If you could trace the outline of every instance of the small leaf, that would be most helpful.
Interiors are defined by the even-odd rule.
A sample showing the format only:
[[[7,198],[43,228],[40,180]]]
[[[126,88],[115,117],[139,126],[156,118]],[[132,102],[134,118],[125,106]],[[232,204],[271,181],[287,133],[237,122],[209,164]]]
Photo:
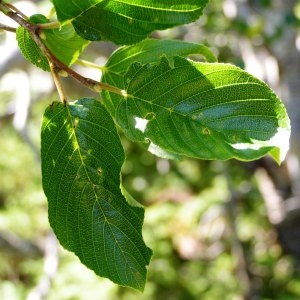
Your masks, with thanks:
[[[43,31],[43,42],[54,55],[61,61],[65,64],[69,66],[75,62],[81,53],[89,43],[89,42],[83,39],[77,35],[72,25],[71,24],[67,24],[58,29],[48,29]],[[16,35],[19,47],[25,58],[38,67],[39,67],[45,71],[50,71],[50,67],[47,59],[26,30],[22,27],[18,27]],[[29,21],[35,24],[42,24],[50,22],[45,16],[38,14],[30,17]]]
[[[45,30],[43,31],[46,37],[44,43],[57,58],[65,64],[69,66],[76,62],[76,61],[80,55],[89,43],[90,42],[80,37],[75,31],[71,24],[66,24],[59,29]]]
[[[253,160],[262,157],[269,152],[278,163],[283,160],[289,147],[290,125],[284,106],[280,100],[267,85],[244,71],[232,65],[227,64],[195,62],[179,57],[175,57],[172,66],[166,58],[162,58],[160,63],[153,66],[133,64],[125,79],[127,95],[118,106],[116,113],[116,119],[128,137],[136,141],[149,141],[165,150],[182,155],[204,159],[217,159],[224,160],[232,158],[243,160]]]
[[[70,1],[58,0],[53,0],[59,21],[63,23],[71,21],[77,33],[86,39],[94,41],[97,40],[108,40],[122,45],[136,43],[146,38],[151,32],[168,28],[192,22],[198,19],[207,3],[207,0],[185,0],[181,1],[167,0],[162,1],[160,0],[125,0],[121,1],[115,0],[106,1],[100,0],[87,1],[77,0]]]
[[[34,41],[30,36],[27,30],[26,31],[23,27],[19,26],[16,31],[16,37],[20,51],[27,60],[36,66],[40,68],[45,71],[50,71],[50,67],[47,58],[45,57],[40,49]]]
[[[67,249],[75,253],[85,265],[101,276],[106,277],[119,284],[143,290],[146,278],[146,267],[149,263],[151,251],[144,243],[141,232],[144,215],[144,210],[140,207],[130,206],[122,194],[120,186],[120,172],[124,159],[124,152],[114,124],[107,110],[97,100],[86,98],[64,106],[60,103],[53,103],[45,112],[42,125],[41,140],[42,178],[44,191],[48,199],[50,224],[62,245]]]

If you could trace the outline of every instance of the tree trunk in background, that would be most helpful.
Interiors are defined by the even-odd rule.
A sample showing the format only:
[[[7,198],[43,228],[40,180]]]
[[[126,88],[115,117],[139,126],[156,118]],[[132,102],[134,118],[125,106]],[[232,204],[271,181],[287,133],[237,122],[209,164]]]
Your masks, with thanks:
[[[235,0],[238,14],[243,12],[243,18],[248,11],[247,18],[253,17],[253,14],[258,14],[264,17],[265,25],[265,32],[280,30],[282,35],[277,39],[268,45],[264,43],[258,46],[253,45],[250,40],[240,40],[241,55],[244,59],[246,68],[251,74],[251,70],[259,73],[259,68],[266,68],[259,74],[254,74],[267,82],[281,98],[285,104],[291,121],[292,132],[290,142],[290,150],[286,164],[289,171],[290,183],[292,187],[290,194],[287,194],[287,198],[283,199],[278,191],[282,189],[282,185],[289,184],[285,172],[285,166],[280,168],[264,164],[263,167],[266,168],[274,183],[274,192],[278,194],[282,204],[282,220],[278,223],[273,223],[277,230],[279,240],[285,253],[292,254],[296,259],[296,263],[300,268],[300,174],[299,170],[300,150],[300,35],[297,31],[294,12],[297,0],[277,0],[271,1],[271,6],[265,9],[260,5],[260,1],[253,1],[242,2]],[[276,79],[276,68],[268,69],[267,60],[271,61],[270,58],[274,58],[278,68],[278,82]],[[273,203],[271,199],[267,199],[262,191],[262,196],[266,202]],[[261,182],[262,186],[264,186],[265,182]],[[272,224],[269,211],[269,219]],[[284,173],[285,179],[282,179]],[[273,82],[270,78],[275,79]]]

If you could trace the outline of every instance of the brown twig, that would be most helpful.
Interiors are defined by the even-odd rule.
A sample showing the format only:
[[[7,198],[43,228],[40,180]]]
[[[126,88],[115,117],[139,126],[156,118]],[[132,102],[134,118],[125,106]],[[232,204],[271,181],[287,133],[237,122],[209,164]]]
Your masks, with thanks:
[[[63,103],[65,106],[67,103],[67,97],[62,84],[60,80],[59,74],[59,70],[57,70],[55,66],[51,63],[53,62],[49,60],[49,63],[53,79],[57,90],[59,95],[60,99]]]
[[[5,3],[6,6],[18,14],[26,20],[28,20],[28,17],[26,15],[13,5],[9,3]]]
[[[0,32],[2,30],[12,32],[16,33],[14,32],[16,32],[16,28],[5,25],[0,23]]]
[[[100,92],[102,90],[106,90],[122,96],[127,96],[125,91],[114,86],[97,81],[83,76],[67,66],[53,55],[52,53],[43,42],[40,36],[41,32],[40,24],[33,24],[24,19],[20,14],[20,13],[13,10],[6,4],[0,1],[0,10],[7,16],[12,19],[25,29],[26,29],[31,37],[35,42],[41,50],[48,60],[52,70],[54,70],[54,77],[62,71],[64,71],[83,85],[96,92]],[[63,99],[66,100],[64,96]]]

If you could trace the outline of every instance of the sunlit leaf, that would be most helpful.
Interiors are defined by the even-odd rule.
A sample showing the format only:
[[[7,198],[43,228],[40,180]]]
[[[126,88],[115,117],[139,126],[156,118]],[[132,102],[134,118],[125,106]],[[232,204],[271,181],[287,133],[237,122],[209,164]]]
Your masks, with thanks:
[[[195,62],[176,56],[171,64],[165,57],[156,65],[143,65],[136,63],[132,65],[126,76],[126,90],[128,95],[118,106],[116,113],[117,122],[125,132],[127,136],[136,141],[148,141],[170,152],[202,159],[217,159],[224,160],[232,158],[243,160],[253,160],[270,153],[277,162],[281,162],[284,158],[289,146],[290,127],[289,120],[282,102],[267,85],[234,65],[225,64]]]
[[[144,215],[143,208],[129,205],[122,193],[120,186],[120,172],[124,159],[124,152],[114,124],[107,110],[97,100],[85,98],[65,106],[61,103],[54,103],[46,110],[43,120],[41,136],[42,145],[41,150],[43,189],[48,199],[49,209],[49,221],[61,244],[67,249],[75,253],[85,265],[101,276],[106,277],[119,284],[143,290],[146,278],[146,267],[149,263],[151,251],[144,243],[141,232]]]
[[[168,28],[183,24],[190,23],[198,19],[207,3],[207,0],[185,0],[181,1],[167,0],[125,0],[121,1],[115,0],[106,1],[100,0],[85,1],[79,0],[70,1],[58,0],[53,0],[59,21],[63,23],[71,21],[76,31],[84,38],[90,40],[109,40],[119,44],[131,44],[136,43],[146,38],[151,32]]]
[[[158,62],[162,56],[167,56],[170,60],[175,55],[187,56],[192,55],[197,55],[205,59],[210,62],[215,62],[216,58],[210,49],[204,45],[175,40],[169,40],[147,39],[137,44],[128,46],[121,47],[111,55],[105,67],[101,81],[118,87],[121,89],[125,89],[124,80],[124,76],[129,68],[134,62],[149,63],[153,63]],[[115,111],[119,104],[123,99],[122,97],[114,93],[103,90],[102,93],[104,104],[114,118],[115,116]],[[148,146],[148,150],[158,156],[169,159],[178,159],[182,156],[162,149],[156,145],[150,143]]]
[[[75,62],[81,53],[89,43],[87,40],[85,40],[78,35],[71,24],[67,24],[57,29],[51,29],[43,30],[43,42],[48,48],[58,59],[64,63],[69,66]],[[47,59],[39,48],[30,36],[28,32],[22,27],[17,28],[17,38],[19,46],[25,58],[38,67],[46,71],[50,71],[50,67]],[[45,16],[38,14],[30,17],[29,21],[35,24],[44,23],[48,23],[49,21]]]
[[[45,71],[50,71],[50,67],[47,59],[44,55],[41,50],[31,37],[27,30],[26,31],[23,27],[19,26],[16,31],[16,37],[20,51],[26,59],[34,65],[40,68]],[[34,18],[33,16],[33,20],[31,20],[33,23]]]
[[[188,56],[193,54],[203,56],[208,62],[215,62],[216,58],[209,48],[203,45],[176,40],[168,40],[148,39],[134,45],[126,46],[120,48],[112,54],[106,64],[101,81],[118,87],[124,90],[124,76],[131,65],[136,62],[139,62],[143,64],[159,62],[159,61],[162,56],[166,56],[172,59],[173,55]],[[116,94],[107,91],[103,91],[102,94],[105,105],[113,117],[115,113],[116,108],[122,100],[122,97]]]

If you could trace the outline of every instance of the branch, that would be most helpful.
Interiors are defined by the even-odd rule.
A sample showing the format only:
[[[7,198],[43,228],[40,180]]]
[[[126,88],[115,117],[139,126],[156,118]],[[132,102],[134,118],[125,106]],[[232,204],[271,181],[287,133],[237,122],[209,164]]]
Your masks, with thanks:
[[[47,58],[49,62],[51,69],[54,70],[54,74],[66,73],[78,81],[83,85],[96,92],[100,92],[102,90],[106,90],[125,97],[127,92],[114,86],[96,81],[90,78],[85,77],[81,75],[66,65],[54,56],[50,50],[46,46],[43,42],[40,36],[41,32],[41,24],[33,24],[29,22],[22,17],[19,12],[16,12],[10,8],[7,4],[0,2],[0,10],[7,16],[12,19],[21,26],[28,31],[29,34]],[[62,100],[64,101],[64,96]]]
[[[2,254],[6,253],[10,255],[16,259],[18,258],[22,259],[23,258],[36,258],[34,259],[40,258],[43,254],[41,248],[37,246],[37,245],[30,241],[23,239],[17,235],[12,232],[6,231],[8,232],[0,232],[0,249]]]
[[[28,20],[28,17],[26,15],[13,5],[9,3],[5,3],[6,6],[18,14],[26,20]]]
[[[64,90],[63,86],[60,80],[59,73],[60,71],[51,63],[53,62],[49,60],[49,63],[53,79],[57,90],[61,101],[62,101],[65,106],[67,102],[67,97]]]
[[[11,27],[3,24],[1,22],[0,25],[0,32],[2,30],[12,32],[16,33],[14,32],[16,32],[16,28]]]

